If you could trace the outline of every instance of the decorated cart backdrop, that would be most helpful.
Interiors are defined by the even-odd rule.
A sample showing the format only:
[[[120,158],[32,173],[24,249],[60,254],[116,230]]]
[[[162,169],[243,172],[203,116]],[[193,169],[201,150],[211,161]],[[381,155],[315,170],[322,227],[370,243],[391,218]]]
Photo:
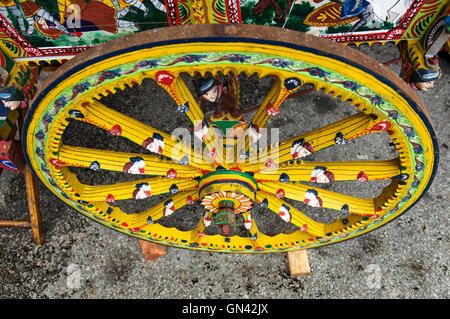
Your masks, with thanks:
[[[429,29],[432,23],[436,24],[435,33],[445,26],[445,21],[436,21],[436,17],[444,17],[448,1],[442,0],[291,0],[214,0],[210,1],[194,0],[55,0],[0,0],[0,21],[2,43],[15,57],[62,56],[72,56],[91,47],[118,37],[149,29],[190,24],[215,23],[227,23],[269,25],[310,33],[317,36],[329,38],[339,42],[364,42],[419,38]]]
[[[428,91],[441,76],[437,54],[447,42],[450,29],[448,0],[85,0],[0,0],[0,170],[33,171],[40,181],[59,198],[81,213],[109,227],[145,240],[184,248],[240,252],[275,252],[315,247],[355,237],[374,229],[401,215],[423,196],[434,178],[439,157],[437,137],[425,108],[411,89]],[[282,101],[312,90],[320,90],[352,105],[360,112],[267,149],[280,151],[278,171],[268,171],[277,167],[274,159],[254,145],[262,135],[270,118],[279,115]],[[193,148],[189,156],[175,152],[181,147],[170,135],[103,104],[100,98],[143,83],[144,79],[152,79],[154,85],[167,91],[177,106],[172,111],[186,114],[195,137],[205,146],[206,159]],[[384,131],[399,157],[376,161],[328,162],[303,161],[303,157],[366,135]],[[87,123],[105,131],[109,138],[124,138],[154,154],[128,153],[74,146],[61,140],[80,123]],[[350,44],[394,42],[399,47],[401,64],[400,78],[379,62],[331,41]],[[301,182],[325,184],[342,181],[364,182],[391,180],[375,198],[364,199],[308,185]],[[241,75],[273,79],[272,86],[258,108],[240,109]],[[198,200],[206,210],[195,229],[179,230],[157,221]],[[274,212],[284,221],[297,227],[296,231],[273,235],[260,232],[250,212],[254,204]],[[156,177],[96,186],[84,183],[70,167]],[[328,224],[316,221],[284,201],[285,197],[312,207],[330,209],[346,215]],[[116,200],[138,200],[167,193],[170,197],[151,208],[131,214],[114,205]],[[230,236],[230,230],[235,228],[237,214],[241,214],[250,236]],[[42,65],[59,68],[36,91]],[[213,127],[235,131],[222,144],[212,137]],[[229,163],[220,150],[242,146]],[[212,221],[221,228],[221,236],[204,232]],[[22,144],[14,141],[16,124],[22,120],[22,128]],[[205,101],[218,104],[210,117],[203,108]],[[249,123],[241,114],[256,111]],[[249,162],[252,153],[257,155],[257,164]],[[189,76],[194,93],[184,81]],[[85,55],[71,59],[86,50]]]

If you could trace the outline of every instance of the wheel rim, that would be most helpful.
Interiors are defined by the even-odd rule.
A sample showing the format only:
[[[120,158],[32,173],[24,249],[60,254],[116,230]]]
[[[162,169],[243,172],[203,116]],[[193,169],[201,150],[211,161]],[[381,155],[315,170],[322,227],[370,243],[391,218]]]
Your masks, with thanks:
[[[219,38],[213,35],[224,31],[218,26],[208,26],[210,37],[194,38],[131,46],[123,39],[115,40],[121,49],[92,56],[85,54],[69,62],[59,74],[55,74],[36,96],[25,126],[27,160],[40,180],[59,198],[85,215],[107,226],[133,236],[163,244],[193,249],[236,252],[272,252],[310,248],[358,236],[389,222],[412,206],[429,187],[437,165],[435,138],[431,125],[411,92],[404,93],[402,85],[382,76],[386,70],[376,71],[355,63],[359,56],[348,58],[330,57],[329,49],[322,51],[306,46],[307,41],[300,39],[300,44],[243,38]],[[194,126],[198,126],[205,117],[196,100],[179,76],[181,72],[193,73],[256,74],[261,77],[275,74],[278,78],[251,121],[254,127],[265,128],[270,118],[282,110],[282,102],[302,84],[308,83],[357,107],[360,112],[324,127],[280,143],[278,155],[279,169],[271,169],[273,157],[264,154],[256,157],[256,163],[237,163],[218,159],[216,163],[200,160],[197,152],[176,152],[183,147],[166,132],[159,131],[111,109],[99,102],[100,97],[151,78],[170,94],[181,112],[185,112]],[[234,199],[236,193],[250,200],[252,206],[259,205],[267,208],[295,226],[293,231],[272,236],[260,232],[249,208],[239,213],[247,223],[248,236],[232,236],[210,235],[204,230],[215,211],[207,208],[214,198]],[[307,142],[315,153],[333,145],[340,132],[348,140],[380,131],[388,133],[399,154],[398,159],[363,162],[308,162],[306,158],[295,158],[296,147]],[[74,120],[92,124],[144,147],[144,142],[151,136],[153,142],[162,136],[164,143],[152,143],[153,155],[103,151],[70,146],[61,142],[69,122]],[[359,179],[392,179],[391,183],[374,199],[364,199],[332,192],[315,185],[304,184],[324,176],[323,172],[333,172],[334,182]],[[161,176],[167,178],[153,177],[99,187],[81,184],[68,167],[79,166],[93,169],[123,171],[127,165],[132,167],[129,173]],[[201,202],[205,210],[194,230],[181,230],[164,226],[157,220],[192,202]],[[349,215],[330,224],[317,222],[286,201],[286,198],[343,212]],[[164,193],[172,194],[169,198],[138,214],[127,214],[111,203],[131,198],[140,199]],[[222,145],[205,136],[205,145],[208,151],[222,149]],[[252,144],[247,137],[239,142],[244,150],[251,149]],[[257,27],[259,33],[269,30],[274,38],[279,30]],[[135,165],[140,158],[146,164],[143,172]],[[253,186],[254,192],[244,192],[243,182]],[[216,185],[204,193],[205,184]],[[145,193],[145,185],[151,185],[151,193]],[[234,182],[222,177],[226,172]],[[168,34],[176,38],[174,31],[169,29]],[[243,25],[240,34],[248,32]]]

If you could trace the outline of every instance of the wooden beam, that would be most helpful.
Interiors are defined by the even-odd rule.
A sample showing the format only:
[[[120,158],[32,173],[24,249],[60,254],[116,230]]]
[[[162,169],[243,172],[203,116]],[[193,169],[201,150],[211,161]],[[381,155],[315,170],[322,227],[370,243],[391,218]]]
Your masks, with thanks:
[[[153,261],[164,256],[166,254],[167,248],[165,245],[157,244],[150,242],[142,240],[139,240],[141,248],[143,255],[146,260]]]
[[[44,241],[44,233],[43,228],[42,217],[39,208],[39,199],[38,186],[37,181],[27,164],[24,171],[27,196],[30,218],[30,222],[33,236],[33,240],[36,245],[42,245]]]
[[[0,227],[30,227],[30,223],[26,221],[18,221],[4,220],[0,220]]]
[[[291,277],[305,276],[310,274],[310,269],[307,250],[299,250],[297,251],[291,251],[287,253],[288,257],[288,261],[290,273]]]

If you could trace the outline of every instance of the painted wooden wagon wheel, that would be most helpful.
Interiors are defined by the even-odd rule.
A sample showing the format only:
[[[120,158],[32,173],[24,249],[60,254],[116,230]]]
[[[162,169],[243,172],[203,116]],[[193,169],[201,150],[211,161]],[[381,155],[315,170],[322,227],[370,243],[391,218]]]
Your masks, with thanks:
[[[437,148],[436,137],[425,108],[410,88],[384,66],[355,50],[321,39],[291,31],[250,25],[205,25],[153,30],[114,40],[82,54],[65,64],[47,80],[37,93],[26,121],[24,145],[28,162],[42,183],[64,202],[95,221],[137,238],[163,244],[193,249],[224,252],[277,252],[315,247],[359,236],[389,222],[414,205],[428,189],[437,168]],[[283,138],[263,149],[258,149],[258,138],[285,106],[284,99],[302,89],[306,83],[343,102],[350,111],[342,118],[291,138]],[[168,117],[182,113],[190,121],[195,138],[188,141],[139,121],[136,116],[120,112],[104,103],[102,96],[114,96],[118,90],[140,85],[148,79],[177,105],[172,108],[157,104],[143,106],[143,111],[152,113],[151,107],[163,107]],[[336,160],[318,161],[313,156],[365,138],[368,142],[377,135],[388,136],[392,157],[380,160],[353,157],[353,161]],[[248,122],[241,119],[237,93],[244,90],[234,80],[241,74],[274,79],[260,106]],[[80,123],[108,133],[111,139],[126,140],[140,151],[107,150],[68,143],[66,136]],[[330,187],[346,181],[373,183],[384,181],[382,189],[370,198],[341,193]],[[231,98],[232,102],[207,117],[198,97],[204,93]],[[81,170],[94,175],[109,172],[134,179],[94,185],[80,175]],[[175,215],[182,221],[195,211],[194,226],[174,227],[166,222]],[[119,203],[130,200],[136,203],[153,204],[140,211],[127,211]],[[316,219],[310,210],[323,214],[338,212],[340,217],[327,222]],[[223,129],[226,139],[218,139],[213,133],[217,127]],[[299,128],[311,119],[299,110],[300,117]],[[289,226],[275,233],[271,221]],[[193,87],[183,74],[196,78]],[[234,127],[233,135],[224,129]],[[195,143],[204,149],[194,148]]]

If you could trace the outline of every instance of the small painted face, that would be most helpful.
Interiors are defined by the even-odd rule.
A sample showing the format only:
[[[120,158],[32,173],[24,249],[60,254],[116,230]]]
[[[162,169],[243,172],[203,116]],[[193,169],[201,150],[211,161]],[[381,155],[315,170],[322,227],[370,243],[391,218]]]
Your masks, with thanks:
[[[145,170],[145,162],[142,160],[137,160],[130,166],[126,172],[130,174],[144,174]]]
[[[164,148],[164,144],[162,141],[154,139],[152,139],[150,143],[146,148],[148,150],[152,152],[158,153],[161,154],[162,152],[163,146]]]
[[[175,210],[174,204],[172,199],[169,200],[164,203],[165,208],[164,206],[163,212],[164,216],[168,216],[172,214]]]
[[[425,91],[431,90],[429,89],[433,88],[434,84],[435,81],[430,81],[428,82],[418,82],[413,84],[420,90]]]
[[[319,174],[321,175],[317,176],[317,178],[316,182],[319,183],[329,183],[330,181],[328,177],[324,174]]]
[[[149,184],[143,183],[143,184],[138,186],[133,194],[134,199],[144,199],[151,196],[151,187]]]
[[[38,22],[37,22],[42,29],[44,30],[48,30],[49,28],[49,27],[45,19],[41,17],[42,18],[39,18]]]
[[[203,140],[206,135],[207,135],[208,131],[208,126],[203,123],[202,124],[195,128],[194,131],[194,135],[201,140]]]
[[[250,126],[249,129],[249,137],[252,143],[254,144],[261,138],[263,134],[258,131],[260,130],[253,128],[255,127]]]
[[[217,100],[219,97],[219,89],[217,85],[216,85],[207,92],[206,93],[202,95],[202,99],[203,98],[208,101],[213,102],[217,101]]]
[[[305,148],[301,146],[300,146],[297,151],[297,158],[302,158],[307,156],[311,154],[312,153]]]
[[[305,193],[305,197],[304,202],[308,205],[312,207],[322,207],[322,204],[320,199],[317,195],[317,192],[313,191],[308,191]]]
[[[222,236],[226,236],[226,237],[230,235],[231,228],[229,224],[222,224],[224,225],[220,225],[221,232]]]

